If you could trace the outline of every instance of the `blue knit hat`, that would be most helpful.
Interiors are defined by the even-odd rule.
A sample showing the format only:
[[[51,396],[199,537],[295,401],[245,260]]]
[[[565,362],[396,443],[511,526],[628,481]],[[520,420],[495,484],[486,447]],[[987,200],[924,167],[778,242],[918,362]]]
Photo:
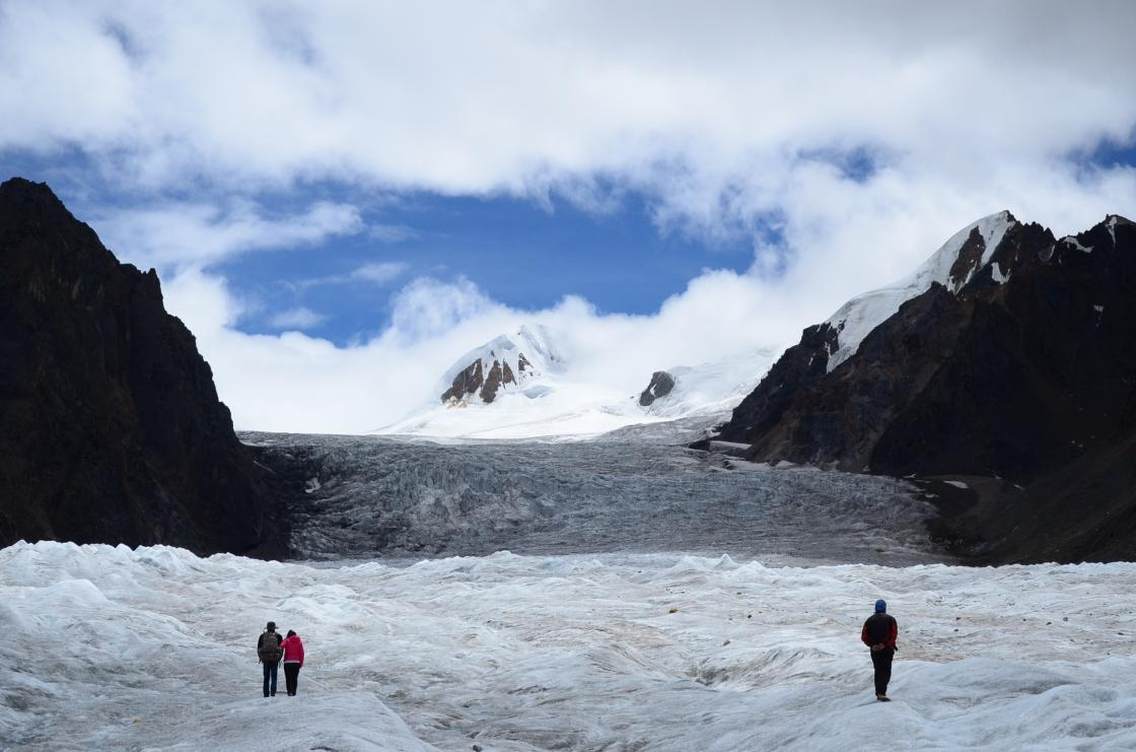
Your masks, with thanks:
[[[878,599],[875,603],[875,613],[886,613],[887,606],[886,601],[882,599]]]

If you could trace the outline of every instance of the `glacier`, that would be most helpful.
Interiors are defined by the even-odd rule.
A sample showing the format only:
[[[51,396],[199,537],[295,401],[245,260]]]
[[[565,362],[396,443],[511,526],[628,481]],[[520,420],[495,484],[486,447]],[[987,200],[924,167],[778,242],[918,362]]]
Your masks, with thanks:
[[[1109,750],[1136,747],[1136,661],[1131,647],[1136,620],[1124,595],[1136,589],[1136,564],[970,568],[938,564],[897,567],[862,565],[803,567],[682,554],[493,555],[350,564],[274,563],[221,555],[201,559],[180,549],[19,542],[0,553],[0,748],[26,750],[505,750],[782,750],[919,749]],[[254,639],[267,618],[302,634],[309,652],[297,697],[262,698]],[[902,628],[889,706],[873,701],[869,658],[857,636],[874,598],[886,597]]]
[[[558,444],[543,442],[405,442],[382,437],[241,433],[242,441],[286,458],[284,467],[305,456],[307,473],[303,503],[293,508],[292,548],[303,557],[326,559],[490,554],[503,549],[526,554],[680,551],[687,553],[759,558],[766,562],[827,563],[862,562],[901,565],[948,559],[929,545],[926,522],[935,510],[915,487],[902,480],[799,468],[772,468],[664,443],[649,426],[626,430],[613,439]]]
[[[0,749],[183,752],[200,749],[345,752],[447,750],[706,751],[898,749],[1110,750],[1136,748],[1136,621],[1126,597],[1136,588],[1136,563],[962,567],[926,536],[931,504],[907,481],[795,467],[770,467],[663,443],[657,434],[629,432],[611,440],[566,444],[511,442],[443,444],[362,437],[244,434],[245,442],[309,463],[292,543],[300,559],[282,563],[224,554],[203,558],[177,548],[19,542],[0,553]],[[298,697],[263,698],[254,642],[268,619],[303,636],[307,653]],[[878,597],[886,598],[901,630],[889,705],[875,702],[869,656],[859,639],[860,626]]]

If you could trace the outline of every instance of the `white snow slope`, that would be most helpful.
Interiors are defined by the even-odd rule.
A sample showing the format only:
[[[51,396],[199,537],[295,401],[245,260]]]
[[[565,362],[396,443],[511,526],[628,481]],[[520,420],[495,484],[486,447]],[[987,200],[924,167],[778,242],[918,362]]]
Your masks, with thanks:
[[[661,555],[589,557],[520,557],[509,554],[416,562],[402,567],[373,563],[335,568],[253,561],[227,555],[201,559],[179,549],[20,543],[0,553],[0,748],[26,750],[472,750],[699,750],[1115,750],[1136,748],[1136,620],[1127,597],[1136,589],[1136,564],[970,568],[944,566],[776,568],[730,560]],[[308,655],[297,697],[262,698],[253,643],[268,618],[303,635]],[[902,628],[889,705],[873,701],[869,657],[857,636],[875,598],[886,597]]]
[[[376,430],[375,434],[452,439],[588,439],[628,426],[706,415],[708,425],[722,419],[755,387],[778,353],[761,349],[746,356],[694,366],[682,366],[666,369],[676,377],[675,391],[646,408],[638,405],[639,391],[630,392],[615,385],[629,380],[627,374],[614,374],[606,384],[580,377],[556,345],[556,337],[543,326],[522,326],[515,334],[500,336],[460,357],[447,371],[434,392],[439,396],[449,388],[455,376],[479,360],[484,374],[488,374],[495,360],[508,364],[518,383],[503,385],[492,402],[487,404],[477,395],[443,405],[440,399],[414,409],[405,419]],[[648,366],[630,377],[640,381],[639,390],[645,389],[655,368]],[[530,364],[522,377],[518,362],[522,353]]]
[[[848,301],[826,322],[839,330],[838,349],[830,355],[828,366],[829,373],[855,353],[861,341],[876,327],[896,312],[903,303],[927,291],[935,281],[955,292],[968,282],[975,270],[957,284],[950,283],[950,271],[961,249],[974,229],[978,229],[984,241],[985,249],[977,268],[986,267],[1005,234],[1015,223],[1009,212],[1003,211],[983,218],[965,227],[955,234],[910,276],[888,287],[865,293]],[[994,276],[998,282],[1000,277],[1000,271]]]

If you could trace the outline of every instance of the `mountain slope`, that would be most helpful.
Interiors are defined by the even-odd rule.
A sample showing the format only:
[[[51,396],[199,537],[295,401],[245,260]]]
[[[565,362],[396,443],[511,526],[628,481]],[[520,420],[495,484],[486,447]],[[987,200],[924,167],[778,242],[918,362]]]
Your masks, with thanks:
[[[76,220],[46,186],[15,178],[0,185],[0,446],[0,546],[22,538],[137,544],[168,543],[203,552],[223,551],[273,553],[285,537],[283,520],[271,503],[271,479],[236,438],[228,409],[218,401],[210,371],[184,324],[164,311],[158,277],[117,261],[88,226]]]
[[[534,327],[522,326],[513,336],[502,335],[461,357],[442,379],[447,386],[440,396],[442,402],[449,405],[466,404],[473,402],[491,404],[500,392],[515,392],[530,384],[529,396],[536,396],[543,388],[537,383],[544,377],[555,375],[562,367],[562,359],[553,348],[548,330],[541,326]]]
[[[908,300],[859,342],[854,352],[832,368],[827,357],[841,350],[840,331],[829,322],[806,330],[801,343],[788,350],[756,389],[737,408],[721,437],[751,444],[750,456],[769,461],[783,460],[898,475],[966,475],[1007,478],[1012,494],[1023,493],[1027,501],[986,509],[970,533],[986,528],[985,542],[1027,558],[1043,550],[1016,542],[1037,514],[1057,526],[1076,496],[1076,484],[1060,470],[1080,462],[1090,476],[1083,483],[1113,489],[1078,514],[1084,530],[1066,530],[1047,550],[1064,557],[1095,555],[1099,547],[1085,537],[1098,512],[1136,507],[1136,496],[1111,480],[1125,462],[1114,451],[1136,435],[1136,225],[1112,215],[1089,231],[1059,240],[1039,225],[1011,223],[987,246],[981,222],[970,227],[965,243],[949,242],[947,258],[938,254],[924,268],[938,269],[926,291]],[[990,517],[1017,509],[1018,518],[1003,532]],[[1136,539],[1136,529],[1122,536],[1129,547]],[[1083,544],[1064,540],[1076,532]]]
[[[634,393],[622,386],[641,374],[609,373],[605,382],[581,376],[558,346],[555,333],[542,326],[523,326],[511,335],[502,335],[466,353],[446,371],[436,391],[438,399],[411,412],[406,418],[377,430],[379,434],[459,439],[591,438],[628,426],[703,417],[706,428],[720,422],[741,397],[751,389],[772,360],[772,351],[759,350],[740,357],[694,366],[677,366],[664,371],[642,370],[644,390]]]

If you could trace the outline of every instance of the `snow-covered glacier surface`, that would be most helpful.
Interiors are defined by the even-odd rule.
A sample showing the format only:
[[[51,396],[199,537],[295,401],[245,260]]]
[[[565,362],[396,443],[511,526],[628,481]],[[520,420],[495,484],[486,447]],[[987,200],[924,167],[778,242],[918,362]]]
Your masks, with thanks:
[[[375,562],[349,565],[259,562],[226,555],[202,559],[177,549],[20,543],[0,553],[0,748],[27,750],[679,750],[825,750],[896,749],[1099,750],[1136,748],[1136,660],[1131,649],[1136,622],[1127,596],[1136,589],[1136,564],[973,568],[934,564],[898,568],[867,565],[796,567],[662,553],[457,557],[394,565]],[[253,646],[259,627],[270,618],[304,636],[308,656],[297,697],[262,698]],[[886,597],[902,628],[889,705],[873,701],[869,657],[858,641],[859,627],[874,599]]]
[[[941,558],[930,546],[924,520],[933,512],[908,483],[891,479],[799,468],[771,468],[655,442],[654,434],[641,441],[622,440],[557,444],[525,442],[438,444],[428,442],[410,443],[372,436],[355,437],[243,434],[244,441],[305,458],[311,469],[303,505],[294,512],[293,547],[306,558],[484,555],[500,550],[531,554],[675,551],[760,559],[766,562],[918,564]]]

